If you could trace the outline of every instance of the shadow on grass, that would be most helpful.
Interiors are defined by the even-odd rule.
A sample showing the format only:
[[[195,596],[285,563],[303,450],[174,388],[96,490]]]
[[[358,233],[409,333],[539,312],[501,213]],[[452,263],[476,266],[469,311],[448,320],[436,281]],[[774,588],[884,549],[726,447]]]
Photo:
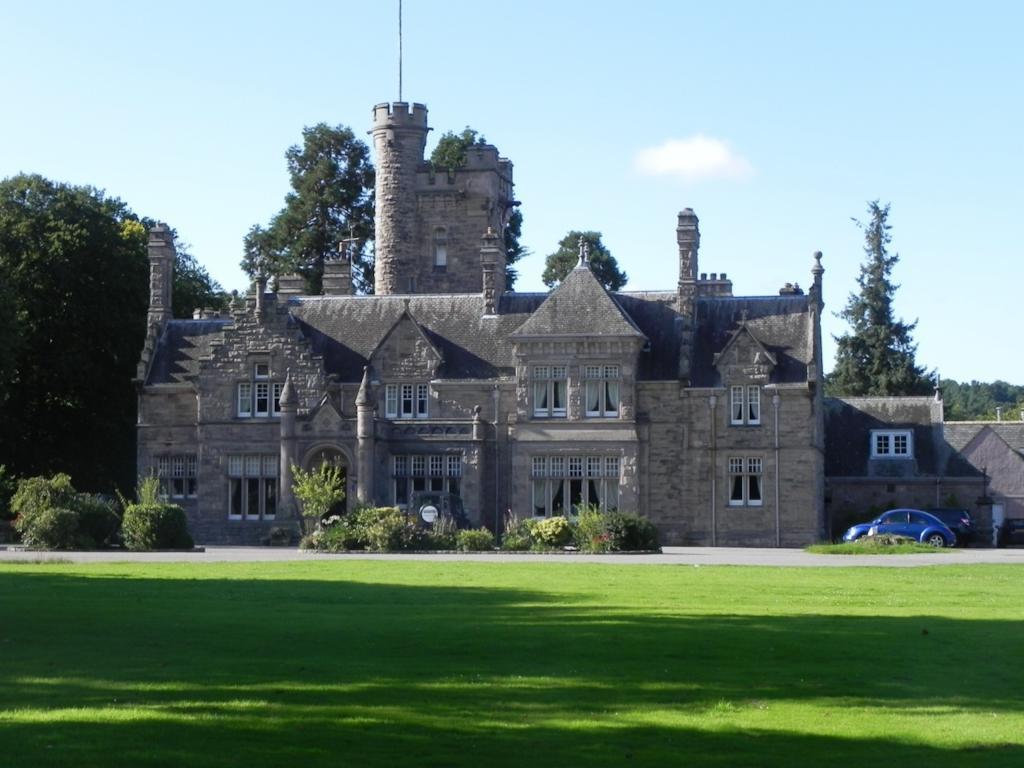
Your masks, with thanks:
[[[0,735],[4,765],[268,765],[558,765],[685,764],[716,766],[759,765],[1024,765],[1021,744],[969,740],[969,748],[939,748],[930,729],[934,717],[983,714],[1020,725],[1024,709],[1020,622],[921,617],[652,615],[641,611],[573,605],[550,592],[497,588],[470,588],[300,580],[102,578],[25,572],[0,574]],[[920,721],[920,729],[862,738],[843,713],[862,709]],[[834,731],[808,733],[798,718],[811,713],[838,721]],[[1018,653],[1002,660],[986,648]]]

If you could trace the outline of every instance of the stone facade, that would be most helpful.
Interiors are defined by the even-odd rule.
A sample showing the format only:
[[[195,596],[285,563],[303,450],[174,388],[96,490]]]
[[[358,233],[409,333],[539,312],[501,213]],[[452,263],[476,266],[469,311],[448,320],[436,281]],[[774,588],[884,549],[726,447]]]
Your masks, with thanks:
[[[501,234],[513,202],[511,165],[487,144],[470,149],[466,168],[437,173],[422,161],[428,122],[423,105],[393,104],[374,108],[372,133],[377,156],[376,295],[352,296],[350,264],[343,258],[328,265],[323,296],[302,296],[299,281],[282,275],[273,294],[260,282],[224,315],[173,321],[160,307],[168,305],[170,241],[155,227],[150,238],[153,293],[149,332],[139,368],[139,468],[160,473],[169,496],[186,508],[195,537],[202,542],[255,543],[276,527],[296,528],[297,510],[289,489],[291,466],[312,467],[325,459],[345,467],[348,503],[396,504],[414,511],[425,498],[460,508],[470,522],[501,531],[507,519],[568,513],[583,502],[647,516],[658,526],[665,544],[795,546],[824,535],[824,410],[821,392],[821,264],[816,259],[808,294],[789,284],[776,296],[735,297],[726,274],[698,272],[699,226],[695,212],[685,208],[676,221],[679,281],[663,290],[607,292],[584,259],[550,294],[507,292]]]

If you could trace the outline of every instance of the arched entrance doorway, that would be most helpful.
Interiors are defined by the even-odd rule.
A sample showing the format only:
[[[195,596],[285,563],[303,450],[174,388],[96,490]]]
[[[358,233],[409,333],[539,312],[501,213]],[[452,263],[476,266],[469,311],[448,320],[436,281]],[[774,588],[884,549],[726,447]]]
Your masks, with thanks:
[[[315,470],[325,463],[340,467],[345,481],[345,498],[330,509],[329,515],[342,515],[347,511],[349,494],[348,469],[348,462],[344,453],[335,447],[326,446],[315,449],[308,455],[304,464],[307,471]]]

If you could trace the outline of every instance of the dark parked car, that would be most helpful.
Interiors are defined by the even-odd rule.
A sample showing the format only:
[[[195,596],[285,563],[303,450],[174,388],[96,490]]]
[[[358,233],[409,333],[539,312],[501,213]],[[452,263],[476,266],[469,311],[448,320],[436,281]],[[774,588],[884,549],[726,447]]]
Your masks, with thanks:
[[[925,510],[938,518],[955,533],[958,545],[965,546],[976,539],[977,533],[975,522],[967,509],[954,508],[930,508]]]
[[[888,534],[908,537],[925,544],[937,547],[952,547],[956,542],[956,534],[938,518],[927,512],[916,509],[903,508],[889,510],[871,522],[855,525],[848,529],[843,537],[843,541],[851,542],[863,537]]]

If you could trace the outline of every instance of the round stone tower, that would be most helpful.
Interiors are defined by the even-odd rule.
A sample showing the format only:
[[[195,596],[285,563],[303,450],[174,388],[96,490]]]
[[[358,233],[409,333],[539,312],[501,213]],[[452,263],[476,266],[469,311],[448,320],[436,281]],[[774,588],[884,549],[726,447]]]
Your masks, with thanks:
[[[374,107],[372,132],[376,162],[375,201],[375,294],[416,293],[415,277],[418,273],[416,246],[416,173],[423,160],[428,128],[426,106],[417,103],[396,102],[379,104]]]

